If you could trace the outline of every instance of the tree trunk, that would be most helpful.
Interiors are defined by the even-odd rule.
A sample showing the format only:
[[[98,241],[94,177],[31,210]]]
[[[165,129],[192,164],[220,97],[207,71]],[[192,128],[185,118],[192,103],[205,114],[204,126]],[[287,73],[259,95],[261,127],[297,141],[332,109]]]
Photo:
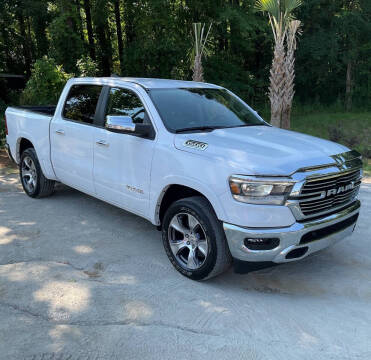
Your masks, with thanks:
[[[103,76],[111,76],[112,56],[112,49],[110,37],[110,32],[108,20],[108,13],[107,2],[104,0],[96,0],[94,4],[94,14],[93,19],[95,26],[95,30],[99,47],[99,63],[101,71]]]
[[[18,14],[18,19],[20,30],[21,37],[23,42],[23,47],[22,45],[23,50],[23,54],[25,62],[25,68],[27,77],[31,76],[31,59],[30,48],[28,42],[27,36],[26,35],[25,22],[24,17],[22,13],[22,10],[19,10]]]
[[[276,41],[274,51],[274,56],[272,61],[272,65],[270,71],[270,78],[269,97],[271,104],[271,123],[273,126],[280,127],[281,125],[282,104],[283,96],[283,91],[285,75],[284,67],[285,51],[283,43],[284,39],[281,38]]]
[[[118,48],[120,65],[121,73],[123,73],[123,47],[122,30],[121,23],[120,4],[120,0],[114,0],[114,8],[116,24],[117,39],[118,43]]]
[[[124,13],[125,31],[126,47],[128,47],[134,42],[135,36],[134,25],[133,21],[134,17],[134,13],[133,2],[130,0],[124,0]]]
[[[75,0],[76,7],[78,18],[79,23],[78,26],[78,32],[79,30],[81,40],[85,48],[85,40],[83,32],[83,23],[81,15],[81,7],[80,0]]]
[[[346,92],[345,97],[346,107],[346,111],[351,111],[352,107],[352,87],[353,79],[352,81],[353,65],[350,59],[347,64],[346,81]]]
[[[202,59],[200,54],[199,54],[195,56],[194,62],[193,75],[192,79],[193,81],[202,82],[204,81],[203,74]]]
[[[49,14],[48,13],[48,4],[43,1],[38,1],[36,6],[30,10],[33,31],[35,36],[36,44],[36,53],[35,57],[40,58],[48,53],[49,45],[47,35],[47,26]]]
[[[284,65],[285,67],[285,76],[283,97],[282,104],[282,110],[281,127],[285,129],[290,129],[290,120],[293,100],[295,92],[294,90],[295,70],[295,61],[296,39],[296,35],[301,33],[300,28],[301,22],[298,20],[292,20],[288,27],[286,39],[286,53]]]
[[[91,14],[90,0],[84,0],[84,9],[86,17],[86,23],[88,36],[89,50],[90,55],[91,59],[95,60],[96,59],[95,48],[94,40],[92,23]]]
[[[283,107],[282,111],[281,126],[284,129],[290,129],[291,125],[291,112],[292,106],[291,104]]]

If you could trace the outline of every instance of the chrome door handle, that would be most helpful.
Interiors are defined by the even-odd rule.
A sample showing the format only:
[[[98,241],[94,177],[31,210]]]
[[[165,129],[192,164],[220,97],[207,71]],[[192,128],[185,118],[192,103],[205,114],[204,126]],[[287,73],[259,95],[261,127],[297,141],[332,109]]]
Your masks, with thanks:
[[[98,145],[103,146],[109,146],[109,143],[104,140],[99,140],[95,143]]]
[[[65,135],[65,134],[64,130],[60,129],[58,130],[55,131],[55,132],[60,135]]]

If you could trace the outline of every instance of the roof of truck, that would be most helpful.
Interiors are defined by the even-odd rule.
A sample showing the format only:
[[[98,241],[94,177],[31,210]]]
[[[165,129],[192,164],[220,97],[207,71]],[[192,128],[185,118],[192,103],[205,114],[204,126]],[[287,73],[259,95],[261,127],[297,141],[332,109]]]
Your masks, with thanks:
[[[127,82],[139,85],[146,89],[151,89],[160,88],[164,89],[169,88],[221,88],[220,86],[212,84],[200,82],[177,80],[164,79],[150,78],[122,77],[115,76],[113,77],[97,77],[91,78],[87,77],[83,78],[74,78],[70,81],[77,82],[100,82],[105,83],[110,82],[110,83],[119,81]]]
[[[220,88],[219,86],[212,84],[201,82],[188,81],[178,80],[163,79],[151,78],[142,78],[126,77],[122,77],[121,80],[138,84],[147,89],[164,88]]]

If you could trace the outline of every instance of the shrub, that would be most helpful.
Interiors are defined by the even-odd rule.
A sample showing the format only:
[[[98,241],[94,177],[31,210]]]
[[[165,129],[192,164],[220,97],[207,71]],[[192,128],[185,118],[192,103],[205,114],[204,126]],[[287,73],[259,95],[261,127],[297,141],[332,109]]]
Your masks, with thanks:
[[[328,136],[329,140],[336,142],[341,142],[342,138],[343,140],[344,134],[342,129],[342,125],[338,122],[334,124],[330,124],[328,127]]]
[[[53,59],[45,57],[36,61],[33,67],[31,76],[26,85],[26,87],[21,96],[20,100],[22,104],[35,105],[56,104],[63,88],[68,79],[73,75],[65,73],[61,65],[57,65]]]
[[[89,56],[83,56],[77,61],[76,66],[78,70],[79,76],[84,77],[92,77],[97,76],[98,72],[98,66],[96,62],[92,60]]]

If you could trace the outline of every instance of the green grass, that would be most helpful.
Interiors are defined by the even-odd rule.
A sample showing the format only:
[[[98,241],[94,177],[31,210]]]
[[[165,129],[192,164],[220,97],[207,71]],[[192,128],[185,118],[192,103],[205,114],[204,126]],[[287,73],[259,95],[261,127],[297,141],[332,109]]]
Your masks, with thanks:
[[[325,112],[321,113],[293,114],[291,125],[292,130],[335,141],[357,150],[363,155],[364,161],[364,170],[366,175],[371,176],[371,112],[353,113],[344,113],[336,112],[332,113]]]

